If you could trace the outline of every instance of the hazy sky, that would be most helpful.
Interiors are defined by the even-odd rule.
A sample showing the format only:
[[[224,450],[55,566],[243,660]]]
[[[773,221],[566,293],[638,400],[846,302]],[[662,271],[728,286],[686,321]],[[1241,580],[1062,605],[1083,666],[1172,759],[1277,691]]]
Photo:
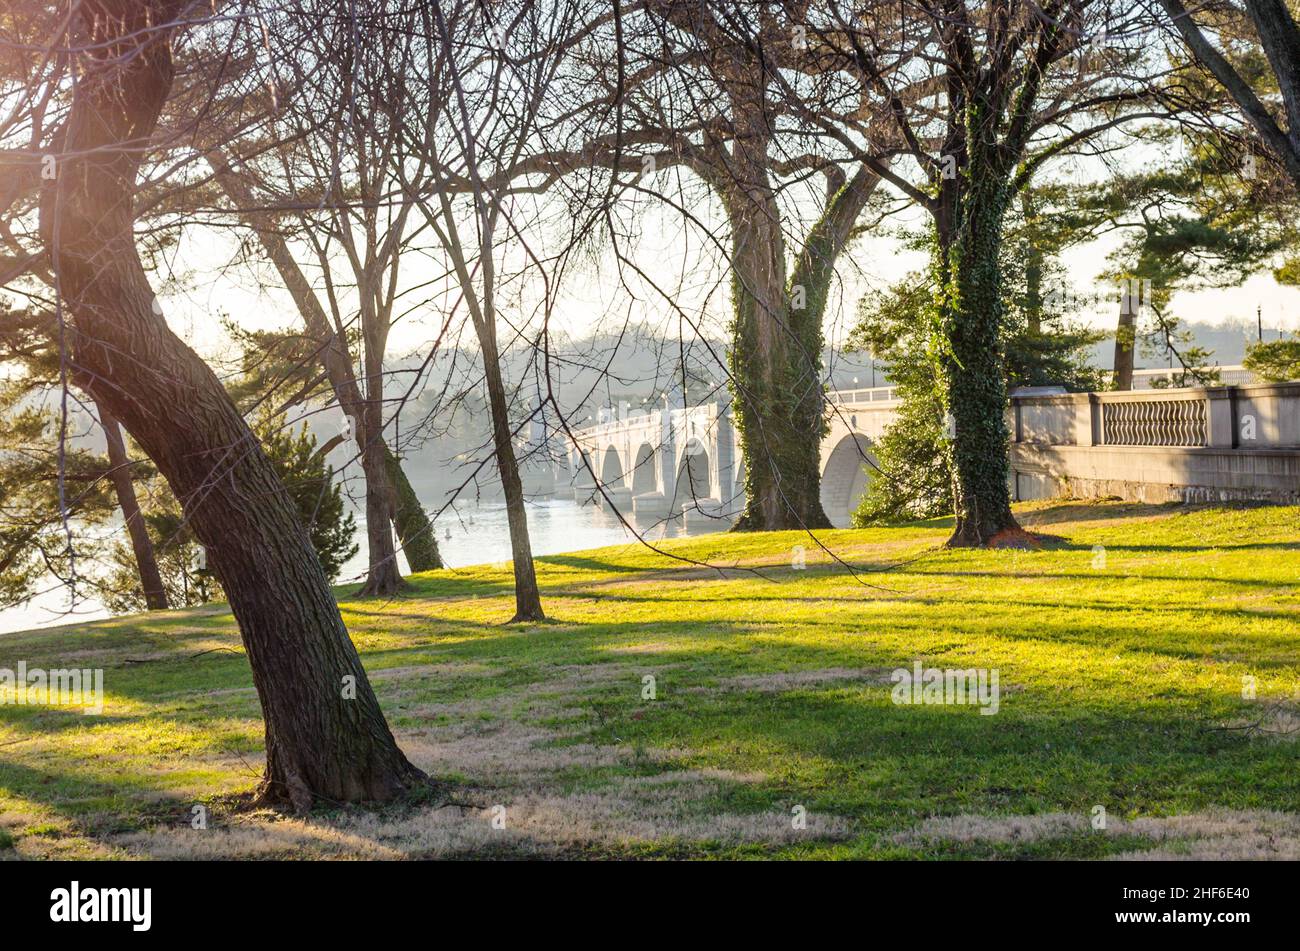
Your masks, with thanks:
[[[729,293],[724,253],[697,228],[685,228],[676,209],[650,206],[634,220],[635,239],[623,247],[634,266],[617,267],[608,247],[595,260],[569,272],[555,303],[552,326],[577,338],[598,329],[616,328],[629,318],[662,328],[671,336],[685,325],[682,314],[709,332],[722,336],[728,319]],[[228,349],[215,315],[225,311],[245,326],[264,328],[297,324],[296,310],[267,267],[254,274],[244,262],[225,268],[237,255],[229,232],[189,231],[175,257],[177,273],[188,273],[187,287],[164,287],[160,296],[171,325],[207,355],[221,355]],[[1300,331],[1300,289],[1280,287],[1267,273],[1256,275],[1240,287],[1178,293],[1173,300],[1173,312],[1185,321],[1216,325],[1248,322],[1253,328],[1258,305],[1267,330]],[[908,250],[897,237],[872,235],[859,240],[841,260],[826,322],[828,338],[836,342],[851,325],[858,300],[925,266],[924,254]],[[430,300],[432,292],[425,287],[407,299],[416,312],[396,326],[389,342],[391,356],[426,350],[448,299]],[[1097,277],[1120,238],[1114,236],[1070,251],[1062,261],[1076,290],[1089,293],[1101,290]],[[436,268],[421,255],[408,255],[401,267],[411,286],[426,283]],[[726,227],[713,203],[703,198],[690,211],[725,241]],[[1103,304],[1076,317],[1102,330],[1114,327],[1114,308]],[[923,212],[911,208],[889,220],[889,230],[923,225]],[[519,305],[516,294],[505,294],[503,305],[514,315]],[[525,289],[524,311],[536,304],[536,293]]]

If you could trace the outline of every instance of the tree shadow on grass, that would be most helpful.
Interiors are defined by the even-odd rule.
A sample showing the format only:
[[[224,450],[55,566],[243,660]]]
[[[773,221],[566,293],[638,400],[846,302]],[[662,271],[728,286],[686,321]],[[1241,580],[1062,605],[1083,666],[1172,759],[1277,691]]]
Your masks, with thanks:
[[[972,707],[893,705],[885,688],[805,689],[755,699],[726,690],[647,718],[634,741],[648,746],[666,742],[718,751],[717,767],[768,769],[781,776],[785,799],[885,826],[932,814],[1077,811],[1084,815],[1098,802],[1114,813],[1161,814],[1212,807],[1295,809],[1300,803],[1300,780],[1294,776],[1294,754],[1282,745],[1204,729],[1175,704],[1149,704],[1106,709],[1078,705],[1045,712],[1039,704],[1022,714],[1015,711],[1016,695],[1002,696],[1000,712],[988,717]]]
[[[592,703],[600,710],[577,741],[621,748],[673,749],[680,767],[733,771],[760,777],[729,792],[724,803],[692,803],[691,809],[730,811],[788,806],[789,802],[860,820],[866,828],[887,832],[932,814],[1084,811],[1101,802],[1111,811],[1149,814],[1219,806],[1287,809],[1300,804],[1293,749],[1211,729],[1196,720],[1194,698],[1142,697],[1117,700],[1113,692],[1053,701],[1049,684],[1016,685],[1005,670],[999,714],[985,717],[972,707],[898,706],[890,702],[890,687],[877,678],[811,683],[761,680],[763,674],[909,664],[917,649],[872,643],[865,651],[848,636],[830,645],[759,639],[738,650],[755,629],[741,621],[701,623],[689,619],[670,622],[585,624],[566,632],[544,630],[531,637],[526,657],[504,637],[456,644],[437,658],[503,667],[483,678],[490,692],[467,691],[467,678],[437,676],[375,682],[388,716],[408,720],[401,709],[417,703],[506,698],[526,705],[535,690],[554,687],[559,707],[579,710]],[[125,770],[71,756],[46,768],[11,761],[0,767],[0,781],[14,795],[42,804],[78,823],[92,837],[149,823],[181,820],[192,803],[169,787],[167,776],[142,773],[139,757],[127,757]],[[427,648],[368,651],[366,664],[400,665],[405,653],[428,660]],[[648,671],[658,673],[658,700],[643,700],[641,676]],[[1093,630],[1090,635],[1098,651],[1114,652],[1113,632]],[[600,766],[582,781],[589,788],[624,770]],[[619,653],[620,647],[654,645],[655,653]],[[982,659],[968,654],[949,666],[979,666]],[[192,699],[202,699],[214,684],[194,683]],[[132,720],[170,722],[146,710]],[[574,676],[587,668],[602,676]],[[844,623],[828,617],[819,627]]]
[[[585,572],[622,574],[651,572],[661,570],[665,566],[613,561],[606,558],[598,558],[582,555],[556,554],[536,557],[535,561],[542,565],[551,565],[573,569]]]

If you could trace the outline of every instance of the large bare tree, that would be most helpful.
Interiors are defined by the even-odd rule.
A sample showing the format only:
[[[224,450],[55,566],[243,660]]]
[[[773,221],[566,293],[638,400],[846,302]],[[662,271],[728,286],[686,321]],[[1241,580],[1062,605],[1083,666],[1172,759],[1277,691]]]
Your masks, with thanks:
[[[726,367],[746,470],[746,504],[736,527],[753,530],[830,527],[820,502],[820,442],[825,431],[822,360],[823,322],[836,280],[836,264],[855,233],[880,180],[877,165],[889,163],[887,149],[869,148],[873,162],[862,161],[860,147],[851,152],[807,117],[814,113],[862,146],[861,129],[879,129],[884,112],[852,60],[828,54],[809,25],[809,4],[655,1],[613,9],[598,6],[572,40],[568,66],[560,73],[569,93],[545,138],[548,145],[495,172],[490,181],[526,177],[545,183],[597,167],[613,173],[611,191],[625,195],[648,194],[669,203],[700,225],[695,210],[673,193],[664,171],[687,169],[721,207],[730,235],[705,238],[719,249],[730,277],[732,316]]]
[[[339,331],[340,321],[332,319],[294,253],[283,223],[284,215],[272,212],[268,200],[258,201],[254,179],[247,166],[233,157],[229,148],[212,147],[206,154],[216,181],[231,206],[256,235],[267,259],[275,268],[295,304],[307,335],[315,342],[317,358],[326,375],[336,403],[352,423],[350,432],[367,473],[367,511],[386,507],[411,570],[419,572],[443,567],[432,526],[412,487],[402,464],[387,444],[382,431],[371,431],[367,402],[357,381],[355,358],[346,334]],[[381,537],[369,560],[370,570],[380,575],[367,581],[374,590],[391,583],[391,545]],[[385,479],[372,481],[369,474],[374,468],[376,454],[385,461]],[[386,491],[387,499],[377,498]]]
[[[386,400],[388,339],[410,285],[401,281],[403,258],[419,229],[410,229],[412,205],[391,181],[389,157],[402,133],[399,121],[384,122],[391,76],[411,72],[410,62],[388,62],[388,56],[407,56],[411,45],[399,41],[409,13],[387,4],[362,4],[341,12],[333,4],[304,1],[263,16],[265,31],[234,67],[227,65],[216,74],[226,80],[222,126],[249,125],[249,101],[261,110],[254,132],[231,144],[228,136],[213,135],[206,155],[225,199],[251,228],[288,289],[310,337],[318,342],[320,360],[336,399],[348,417],[364,473],[369,566],[363,593],[388,596],[399,588],[400,580],[391,524],[396,527],[414,571],[441,566],[430,524],[386,438],[404,399]],[[308,260],[317,280],[309,280],[288,239],[291,235]],[[224,38],[214,37],[209,58],[216,59]]]
[[[457,302],[468,314],[479,344],[492,428],[492,452],[505,497],[512,552],[516,605],[513,621],[541,621],[545,616],[535,571],[516,443],[519,428],[512,417],[502,362],[501,326],[506,325],[514,338],[522,335],[502,318],[504,249],[522,250],[526,262],[516,281],[530,274],[543,289],[543,309],[554,294],[553,283],[523,236],[534,222],[523,220],[515,181],[499,171],[517,168],[539,140],[538,121],[554,92],[553,78],[572,34],[578,30],[583,4],[565,1],[546,6],[524,3],[452,2],[423,8],[403,34],[419,52],[410,58],[416,82],[404,82],[393,112],[405,117],[406,137],[394,164],[405,194],[413,197],[438,246],[429,252],[448,261]],[[411,172],[427,168],[427,183]]]

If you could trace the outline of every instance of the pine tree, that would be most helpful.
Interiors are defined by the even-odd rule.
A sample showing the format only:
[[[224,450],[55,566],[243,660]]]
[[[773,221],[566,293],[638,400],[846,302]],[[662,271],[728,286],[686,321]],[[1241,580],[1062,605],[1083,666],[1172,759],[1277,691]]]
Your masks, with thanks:
[[[357,552],[354,517],[346,511],[341,485],[334,481],[334,473],[305,422],[295,429],[283,412],[265,411],[258,413],[251,426],[291,498],[301,523],[306,527],[323,569],[331,582],[336,581],[344,564]],[[159,566],[168,600],[174,606],[192,606],[223,597],[220,585],[208,567],[205,552],[181,515],[180,507],[162,479],[152,480],[148,492],[154,500],[144,517],[159,556]],[[128,546],[119,541],[111,553],[112,568],[102,585],[106,606],[117,614],[143,610],[145,603]]]

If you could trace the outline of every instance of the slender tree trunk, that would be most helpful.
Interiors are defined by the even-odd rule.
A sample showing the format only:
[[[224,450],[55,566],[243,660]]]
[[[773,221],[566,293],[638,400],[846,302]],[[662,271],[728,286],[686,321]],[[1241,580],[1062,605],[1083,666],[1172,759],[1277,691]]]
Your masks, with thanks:
[[[378,442],[385,460],[386,480],[375,486],[367,479],[367,524],[371,518],[371,494],[388,492],[386,507],[412,571],[421,572],[443,567],[432,524],[416,497],[398,459],[384,443],[381,434],[369,432],[365,424],[365,401],[361,396],[348,347],[332,327],[329,319],[270,214],[259,208],[248,180],[230,165],[229,157],[222,149],[210,149],[206,156],[216,181],[246,225],[254,230],[266,255],[276,269],[294,301],[309,336],[319,343],[321,360],[340,408],[352,419],[357,449],[364,454],[370,442]],[[390,578],[371,579],[377,586],[392,583]],[[371,557],[370,565],[392,563]]]
[[[119,423],[103,403],[97,403],[97,409],[105,435],[112,480],[131,543],[146,605],[149,610],[167,610],[169,604],[156,559],[154,547],[139,507],[130,470],[130,463]]]
[[[495,331],[485,320],[475,320],[483,356],[492,421],[494,450],[506,501],[508,522],[511,541],[516,602],[516,612],[511,622],[545,620],[533,559],[523,490],[515,454],[504,385],[499,362]]]
[[[1023,543],[1024,535],[1010,509],[1006,376],[1001,331],[1001,295],[999,256],[1002,209],[996,198],[976,194],[965,197],[960,228],[951,240],[940,239],[943,320],[948,330],[951,351],[944,360],[954,476],[955,531],[947,544],[958,548]]]
[[[383,426],[383,345],[376,341],[368,341],[365,350],[365,390],[367,397],[359,424],[366,437],[361,449],[367,488],[366,499],[368,554],[369,558],[367,580],[359,593],[363,596],[388,597],[399,591],[404,585],[399,568],[391,523],[395,509],[395,496],[389,477],[388,450],[381,437]],[[363,308],[365,292],[363,287]]]
[[[124,424],[169,481],[227,594],[240,629],[265,719],[267,763],[260,795],[306,811],[317,796],[335,802],[392,798],[423,777],[397,747],[345,627],[307,533],[269,460],[210,368],[170,331],[156,304],[134,243],[132,203],[138,166],[172,83],[171,28],[183,4],[178,0],[85,0],[79,10],[93,55],[75,89],[70,110],[52,150],[59,158],[56,181],[47,183],[41,200],[41,229],[70,319],[73,364],[80,384]]]
[[[367,442],[362,448],[362,465],[366,480],[366,520],[368,551],[368,569],[366,581],[358,593],[362,596],[386,597],[397,593],[404,585],[397,559],[397,553],[393,535],[392,512],[389,502],[391,491],[388,474],[387,448],[379,440]],[[373,419],[366,427],[374,426]]]
[[[1114,389],[1127,391],[1132,389],[1135,360],[1136,324],[1136,308],[1129,293],[1121,293],[1114,351]]]

